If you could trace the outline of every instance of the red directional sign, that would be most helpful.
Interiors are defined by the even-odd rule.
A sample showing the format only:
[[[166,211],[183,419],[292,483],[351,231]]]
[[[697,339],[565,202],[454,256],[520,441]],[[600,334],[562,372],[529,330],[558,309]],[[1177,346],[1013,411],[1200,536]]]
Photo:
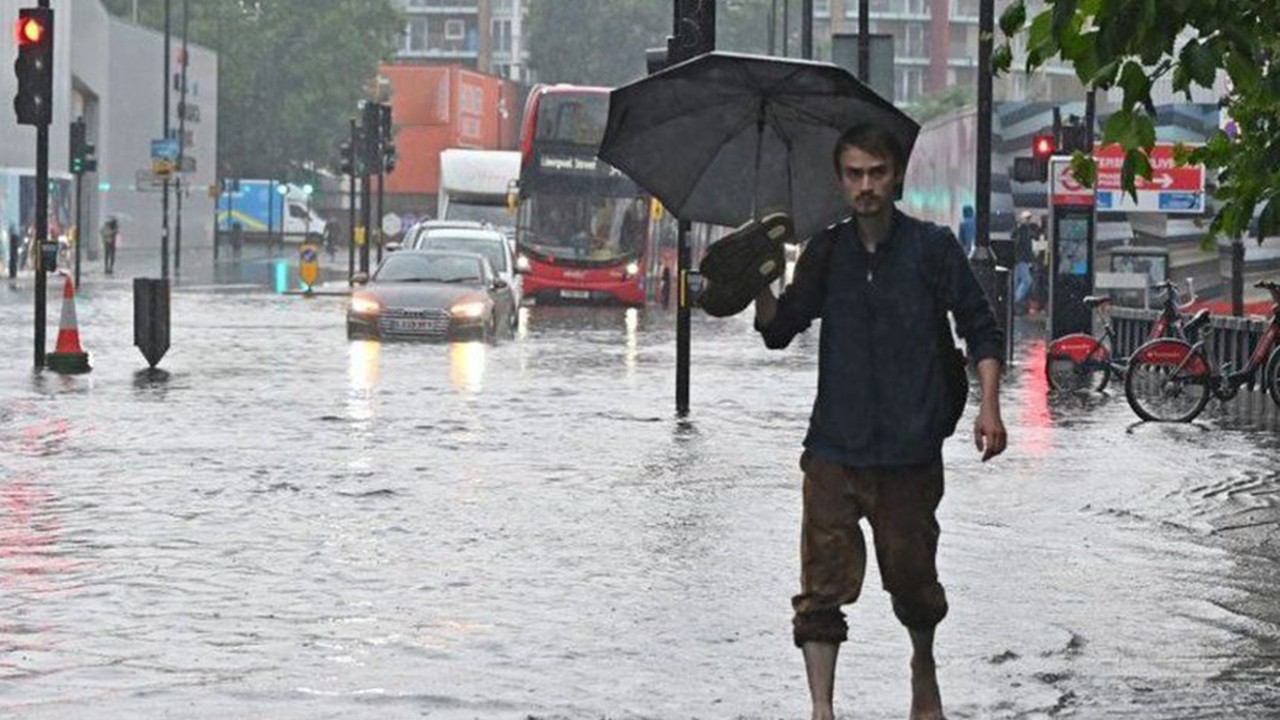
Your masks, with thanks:
[[[1136,189],[1140,191],[1147,190],[1161,192],[1203,192],[1203,167],[1198,165],[1176,166],[1173,156],[1173,145],[1158,144],[1153,147],[1150,157],[1152,168],[1152,179],[1148,181],[1140,177],[1136,179]],[[1096,190],[1101,191],[1119,191],[1121,187],[1121,170],[1124,158],[1123,149],[1118,145],[1096,146],[1094,153],[1098,171]]]
[[[1149,156],[1152,167],[1152,179],[1148,181],[1140,177],[1135,179],[1137,194],[1136,200],[1121,190],[1121,176],[1124,154],[1119,145],[1097,146],[1094,155],[1097,164],[1096,204],[1099,211],[1139,211],[1169,213],[1200,213],[1204,211],[1204,167],[1199,165],[1177,166],[1173,159],[1173,144],[1159,144],[1154,146]]]

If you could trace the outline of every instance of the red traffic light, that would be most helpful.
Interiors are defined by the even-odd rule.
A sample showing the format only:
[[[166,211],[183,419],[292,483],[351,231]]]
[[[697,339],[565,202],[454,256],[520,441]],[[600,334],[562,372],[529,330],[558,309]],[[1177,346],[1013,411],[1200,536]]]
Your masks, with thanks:
[[[40,44],[46,34],[46,30],[45,26],[39,19],[32,17],[21,17],[17,23],[16,29],[17,41],[19,46]]]
[[[1034,157],[1038,159],[1046,159],[1052,156],[1055,151],[1055,145],[1053,135],[1038,135],[1033,138],[1032,148]]]

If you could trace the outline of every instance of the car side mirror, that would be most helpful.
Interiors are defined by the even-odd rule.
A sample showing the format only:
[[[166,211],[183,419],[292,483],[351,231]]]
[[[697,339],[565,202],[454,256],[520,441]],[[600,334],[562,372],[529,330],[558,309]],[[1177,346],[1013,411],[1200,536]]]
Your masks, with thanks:
[[[368,284],[369,278],[368,274],[363,272],[358,272],[353,275],[352,280],[353,284],[360,285]]]
[[[495,278],[492,285],[494,289],[500,290],[509,287],[507,281],[501,278]]]
[[[527,257],[522,255],[517,258],[515,267],[517,274],[528,274],[531,269],[529,261]]]

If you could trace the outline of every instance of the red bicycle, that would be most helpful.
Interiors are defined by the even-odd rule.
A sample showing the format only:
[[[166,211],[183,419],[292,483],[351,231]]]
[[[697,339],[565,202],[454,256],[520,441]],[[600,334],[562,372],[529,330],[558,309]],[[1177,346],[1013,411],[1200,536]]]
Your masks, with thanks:
[[[1062,391],[1103,390],[1113,376],[1122,381],[1126,375],[1127,359],[1113,359],[1112,354],[1116,336],[1106,311],[1112,300],[1107,296],[1087,296],[1081,302],[1093,310],[1100,320],[1103,330],[1101,336],[1082,333],[1073,333],[1053,340],[1047,348],[1045,370],[1050,389]],[[1197,301],[1190,281],[1188,277],[1188,294],[1192,297],[1185,303],[1178,304],[1176,285],[1167,279],[1151,288],[1164,293],[1161,312],[1147,337],[1148,341],[1169,336],[1185,340],[1194,339],[1196,329],[1209,321],[1210,313],[1203,309],[1190,319],[1185,319],[1181,312]]]
[[[1254,286],[1270,291],[1273,301],[1270,323],[1244,368],[1234,372],[1231,363],[1219,368],[1206,347],[1204,337],[1192,344],[1176,339],[1160,339],[1146,343],[1133,353],[1125,383],[1126,397],[1131,407],[1140,418],[1150,421],[1189,422],[1200,414],[1212,396],[1225,401],[1234,397],[1243,385],[1254,380],[1260,368],[1265,367],[1261,382],[1273,401],[1280,406],[1280,337],[1280,282],[1259,282]],[[1212,332],[1210,326],[1202,335]]]

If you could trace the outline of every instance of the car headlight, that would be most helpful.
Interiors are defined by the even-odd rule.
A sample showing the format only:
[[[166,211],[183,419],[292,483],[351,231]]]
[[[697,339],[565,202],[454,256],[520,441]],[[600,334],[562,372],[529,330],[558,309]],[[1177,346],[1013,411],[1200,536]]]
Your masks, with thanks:
[[[356,296],[351,299],[350,308],[351,312],[358,314],[377,314],[381,309],[381,304],[377,301],[368,297]]]
[[[486,308],[485,303],[476,301],[477,302],[467,302],[455,304],[450,308],[450,312],[453,317],[458,318],[473,319],[481,317],[484,313]]]
[[[639,267],[637,263],[633,261],[629,263],[625,266],[625,274],[627,278],[636,276],[639,272]]]

